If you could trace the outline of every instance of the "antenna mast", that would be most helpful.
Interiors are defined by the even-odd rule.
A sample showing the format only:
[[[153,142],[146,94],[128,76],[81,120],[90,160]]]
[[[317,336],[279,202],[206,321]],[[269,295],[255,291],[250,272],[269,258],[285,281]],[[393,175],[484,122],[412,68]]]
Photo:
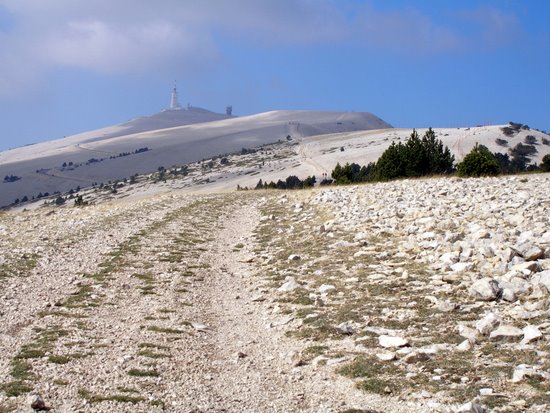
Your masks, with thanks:
[[[179,110],[182,108],[181,107],[178,100],[177,89],[176,80],[174,83],[174,87],[171,94],[170,110]]]

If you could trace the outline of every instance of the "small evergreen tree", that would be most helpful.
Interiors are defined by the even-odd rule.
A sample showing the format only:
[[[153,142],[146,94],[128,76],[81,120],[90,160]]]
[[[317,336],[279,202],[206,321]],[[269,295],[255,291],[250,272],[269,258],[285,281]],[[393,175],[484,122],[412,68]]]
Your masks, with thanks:
[[[377,181],[385,181],[401,177],[406,176],[407,165],[406,162],[405,147],[399,142],[398,144],[392,143],[379,158],[374,168],[373,178]]]
[[[296,176],[291,175],[286,178],[286,189],[302,189],[303,187],[303,182]]]
[[[476,177],[488,175],[495,175],[499,173],[499,168],[498,163],[493,154],[484,146],[476,143],[473,149],[467,154],[462,162],[458,164],[457,169],[458,175],[463,176],[476,176]]]
[[[504,154],[497,152],[496,152],[492,154],[494,156],[499,168],[499,172],[502,173],[511,173],[518,172],[514,169],[514,165],[512,163],[508,154]]]
[[[425,174],[447,174],[453,172],[453,166],[455,159],[448,147],[443,145],[441,140],[436,139],[434,131],[430,128],[426,132],[422,139],[422,149],[426,163]]]

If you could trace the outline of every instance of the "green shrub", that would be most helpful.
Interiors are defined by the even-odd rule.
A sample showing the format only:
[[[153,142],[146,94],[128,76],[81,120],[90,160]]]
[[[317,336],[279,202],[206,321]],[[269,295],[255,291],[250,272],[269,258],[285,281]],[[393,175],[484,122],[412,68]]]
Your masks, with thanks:
[[[369,175],[372,169],[373,165],[372,163],[366,166],[361,166],[355,163],[351,164],[347,163],[342,167],[338,162],[331,174],[332,177],[337,184],[346,184],[360,182],[364,182],[369,179]]]
[[[457,171],[459,176],[474,176],[495,175],[499,173],[499,168],[498,163],[493,154],[484,146],[476,143],[473,149],[467,154],[462,162],[457,165]]]
[[[372,176],[373,180],[384,181],[402,177],[417,177],[429,175],[444,174],[451,173],[453,169],[454,157],[451,153],[448,147],[444,146],[441,140],[436,139],[434,132],[430,127],[421,139],[415,129],[404,145],[400,141],[398,144],[392,143],[388,149],[383,153],[374,166]]]
[[[535,136],[531,135],[527,135],[524,139],[524,142],[529,145],[533,145],[537,144],[537,140]]]
[[[546,172],[550,172],[550,154],[546,154],[542,159],[542,164],[541,162],[540,167],[541,171]]]
[[[498,138],[496,138],[495,142],[500,146],[506,146],[508,145],[508,141],[504,139]]]

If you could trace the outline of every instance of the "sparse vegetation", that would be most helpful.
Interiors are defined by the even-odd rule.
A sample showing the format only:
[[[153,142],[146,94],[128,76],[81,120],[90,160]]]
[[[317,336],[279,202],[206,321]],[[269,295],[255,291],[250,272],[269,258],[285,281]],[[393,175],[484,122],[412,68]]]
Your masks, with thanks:
[[[524,143],[529,145],[533,145],[537,144],[537,140],[535,136],[531,135],[527,135],[524,139]]]
[[[301,180],[296,176],[288,176],[285,181],[279,180],[276,183],[272,181],[270,183],[264,182],[260,179],[254,189],[289,189],[291,190],[296,189],[300,189],[309,188],[313,187],[316,181],[315,175],[314,177],[309,176],[305,179]]]
[[[128,394],[99,395],[95,395],[85,389],[80,389],[78,392],[79,396],[87,401],[92,404],[104,402],[109,401],[121,403],[129,403],[134,404],[145,401],[144,397],[135,396],[131,396]]]
[[[167,327],[153,326],[149,326],[147,329],[150,331],[154,332],[172,334],[183,334],[185,331],[178,329],[171,328]]]
[[[130,376],[139,377],[159,377],[160,375],[158,371],[154,370],[133,369],[131,369],[127,372]]]
[[[6,175],[3,180],[4,183],[9,183],[14,182],[21,179],[22,178],[18,176],[11,174],[13,175]]]

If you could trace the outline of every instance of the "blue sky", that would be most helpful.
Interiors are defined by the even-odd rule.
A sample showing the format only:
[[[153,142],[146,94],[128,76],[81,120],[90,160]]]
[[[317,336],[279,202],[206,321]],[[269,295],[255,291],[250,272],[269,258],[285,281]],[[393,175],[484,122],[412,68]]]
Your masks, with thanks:
[[[87,0],[0,0],[0,150],[120,123],[135,117],[156,113],[168,106],[170,89],[177,78],[181,102],[221,112],[230,103],[238,116],[276,109],[298,109],[372,112],[397,127],[450,127],[516,121],[550,132],[550,2],[545,0],[452,1],[360,0]]]

